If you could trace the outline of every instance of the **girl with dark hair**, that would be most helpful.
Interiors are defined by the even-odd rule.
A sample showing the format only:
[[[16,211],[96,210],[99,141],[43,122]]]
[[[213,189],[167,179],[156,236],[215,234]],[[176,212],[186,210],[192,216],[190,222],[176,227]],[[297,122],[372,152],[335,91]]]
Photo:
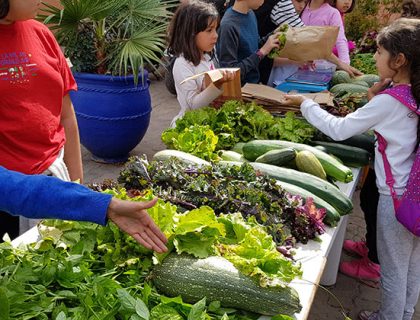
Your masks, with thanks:
[[[394,190],[399,197],[403,194],[415,156],[415,151],[419,144],[418,135],[419,120],[416,112],[410,110],[420,110],[420,19],[409,19],[401,18],[379,32],[377,39],[378,48],[375,57],[378,74],[382,80],[371,88],[369,94],[372,98],[365,106],[343,118],[338,118],[321,109],[315,102],[302,96],[286,96],[287,104],[301,105],[301,112],[308,121],[324,133],[336,140],[343,140],[357,134],[371,130],[375,130],[378,140],[387,142],[386,154],[394,179]],[[359,315],[360,320],[407,320],[412,319],[420,290],[420,237],[416,237],[397,221],[390,189],[387,183],[383,159],[378,144],[375,148],[375,163],[376,181],[380,194],[377,215],[377,245],[379,261],[381,265],[381,283],[382,293],[380,310],[376,312],[362,311]],[[393,86],[383,91],[392,82]]]
[[[341,16],[343,23],[343,27],[345,24],[345,20],[344,22],[345,14],[352,12],[356,4],[356,0],[330,0],[330,5],[338,10]],[[354,41],[348,41],[348,44],[349,52],[351,52],[356,49],[356,45],[355,45]],[[336,47],[333,48],[333,53],[338,56],[338,51]]]
[[[76,90],[76,83],[58,44],[53,35],[45,25],[34,20],[40,5],[40,0],[0,0],[0,59],[0,165],[8,169],[28,174],[53,174],[65,180],[83,180],[81,154],[77,123],[69,94],[69,90]],[[21,233],[34,226],[34,222],[22,221]]]
[[[191,76],[211,70],[216,69],[214,49],[218,36],[216,31],[218,24],[219,16],[217,11],[213,4],[200,1],[191,0],[181,4],[175,13],[171,22],[169,32],[169,43],[168,50],[170,54],[177,57],[173,66],[173,75],[177,97],[181,109],[179,113],[172,121],[171,126],[175,126],[176,120],[182,117],[187,110],[196,109],[208,105],[222,93],[222,84],[227,81],[233,79],[233,74],[225,71],[223,79],[211,84],[206,87],[204,83],[204,75],[193,80],[187,81],[181,84],[183,80]]]

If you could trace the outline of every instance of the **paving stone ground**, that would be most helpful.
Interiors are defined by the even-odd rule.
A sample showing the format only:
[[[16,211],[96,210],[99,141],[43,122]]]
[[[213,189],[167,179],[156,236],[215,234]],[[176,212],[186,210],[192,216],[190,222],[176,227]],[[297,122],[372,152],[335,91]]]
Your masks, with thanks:
[[[179,112],[179,107],[176,98],[167,91],[163,81],[159,81],[153,80],[150,89],[152,100],[152,113],[150,125],[144,138],[139,144],[131,153],[131,155],[138,155],[145,154],[150,158],[159,150],[165,149],[165,145],[161,142],[160,137],[163,130],[168,127],[172,119]],[[348,316],[353,320],[357,320],[357,313],[361,310],[374,310],[378,308],[380,296],[380,291],[378,286],[361,282],[346,276],[339,273],[336,284],[327,288],[340,302]],[[308,320],[343,320],[344,317],[341,312],[341,307],[335,298],[320,287],[317,291]],[[122,164],[102,164],[92,161],[90,157],[90,153],[82,147],[82,151],[85,179],[85,183],[100,182],[106,179],[116,179],[122,167]],[[359,204],[359,192],[356,191],[353,198],[355,208],[349,219],[346,238],[358,240],[364,238],[365,228],[363,216]],[[417,305],[417,311],[412,320],[420,320],[420,302]],[[353,259],[344,253],[341,255],[341,261]]]

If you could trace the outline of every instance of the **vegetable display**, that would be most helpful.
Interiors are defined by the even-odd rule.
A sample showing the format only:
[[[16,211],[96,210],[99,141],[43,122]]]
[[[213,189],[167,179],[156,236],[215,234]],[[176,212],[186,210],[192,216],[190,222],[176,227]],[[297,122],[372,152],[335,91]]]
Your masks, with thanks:
[[[149,164],[145,159],[132,158],[120,175],[119,181],[127,189],[141,190],[147,188],[152,188],[157,196],[187,210],[206,205],[210,206],[217,214],[240,212],[245,218],[254,217],[258,223],[264,225],[278,245],[287,245],[296,241],[305,243],[324,231],[322,220],[325,214],[325,210],[303,204],[305,199],[290,197],[274,180],[258,175],[249,164],[243,163],[239,166],[227,166],[222,163],[199,167],[192,165],[188,165],[175,158],[170,158],[166,161],[153,161]]]
[[[190,300],[194,305],[186,302],[180,297],[167,297],[158,292],[150,281],[154,263],[164,260],[167,254],[155,254],[138,245],[133,239],[123,233],[111,222],[105,227],[89,223],[48,220],[40,225],[41,240],[25,248],[14,248],[8,243],[0,244],[0,319],[110,319],[121,320],[125,319],[152,320],[170,319],[189,320],[256,320],[256,315],[225,307],[219,301],[206,301],[203,294],[195,300]],[[280,290],[294,278],[301,275],[300,269],[277,252],[275,243],[260,225],[243,219],[240,214],[216,217],[212,209],[204,207],[178,214],[176,207],[159,200],[155,207],[148,210],[153,219],[169,238],[168,246],[172,251],[206,258],[212,255],[219,255],[230,261],[232,268],[239,271],[242,278],[255,284],[255,293],[260,286],[262,293]],[[121,188],[106,191],[121,199],[129,199],[133,201],[144,201],[154,196],[148,191],[139,196],[131,197]],[[294,302],[283,311],[289,313],[291,309],[300,310],[297,296],[292,296]],[[227,287],[225,293],[233,296],[238,292],[236,287]],[[267,303],[265,311],[272,313],[282,313],[281,308],[270,309]],[[204,277],[195,284],[205,285]],[[251,260],[250,249],[256,253]],[[253,302],[244,300],[244,304]],[[182,256],[174,255],[175,259]]]

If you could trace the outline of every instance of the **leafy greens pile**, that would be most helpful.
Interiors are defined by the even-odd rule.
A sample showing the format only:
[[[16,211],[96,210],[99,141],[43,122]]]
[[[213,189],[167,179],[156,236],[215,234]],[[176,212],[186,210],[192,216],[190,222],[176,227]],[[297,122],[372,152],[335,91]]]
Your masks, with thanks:
[[[255,171],[249,164],[245,163],[240,166],[231,166],[220,164],[198,167],[186,164],[175,158],[164,161],[153,161],[149,164],[146,159],[132,157],[121,174],[118,181],[128,190],[136,190],[151,189],[160,198],[170,202],[185,210],[191,210],[204,205],[209,206],[218,214],[240,212],[244,218],[254,217],[257,222],[265,226],[276,243],[280,246],[286,246],[292,244],[296,241],[306,243],[324,231],[322,220],[325,214],[325,209],[317,209],[312,205],[303,206],[303,199],[296,197],[292,197],[279,186],[276,181],[265,176],[258,176]]]
[[[85,223],[49,220],[40,225],[42,240],[25,248],[14,248],[8,243],[0,244],[0,316],[1,320],[14,319],[71,319],[75,320],[102,319],[159,320],[163,319],[194,320],[255,320],[259,316],[232,309],[222,308],[217,301],[210,303],[207,308],[205,298],[193,305],[184,303],[180,297],[170,298],[160,295],[154,288],[150,278],[153,262],[163,258],[163,255],[152,256],[152,252],[140,246],[130,237],[123,233],[111,222],[105,227],[89,223]],[[207,206],[183,213],[177,213],[175,206],[160,200],[155,206],[147,211],[169,238],[169,247],[179,253],[185,252],[204,257],[216,254],[220,254],[230,261],[245,274],[252,275],[263,286],[283,284],[302,274],[300,269],[284,258],[276,251],[274,242],[261,226],[252,221],[245,221],[240,214],[216,217],[213,211]],[[133,201],[143,201],[154,197],[148,190],[141,196],[129,198],[124,189],[106,191],[122,199],[129,199]],[[250,249],[255,250],[255,259],[248,259]],[[279,315],[273,319],[290,319]]]
[[[293,112],[286,113],[285,117],[274,117],[260,106],[253,103],[245,103],[235,100],[231,100],[224,103],[222,107],[217,110],[211,107],[206,107],[186,112],[183,118],[178,119],[175,128],[169,128],[162,133],[162,141],[171,149],[175,149],[190,153],[207,160],[213,160],[217,157],[213,151],[230,149],[238,142],[245,142],[256,139],[279,139],[302,143],[311,140],[316,130],[304,120],[296,118]]]

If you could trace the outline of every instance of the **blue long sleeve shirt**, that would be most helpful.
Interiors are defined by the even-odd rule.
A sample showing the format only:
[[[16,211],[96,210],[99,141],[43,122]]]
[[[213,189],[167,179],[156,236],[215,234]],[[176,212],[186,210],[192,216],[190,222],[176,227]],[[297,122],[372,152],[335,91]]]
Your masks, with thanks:
[[[216,47],[219,60],[221,67],[239,67],[241,71],[241,85],[248,83],[258,83],[260,78],[258,68],[260,59],[256,53],[259,47],[259,37],[256,17],[252,10],[245,14],[241,13],[229,8],[223,17],[220,25],[218,42]]]
[[[21,215],[28,218],[39,219],[47,218],[69,220],[93,222],[98,224],[105,225],[107,220],[106,217],[107,210],[112,197],[111,195],[95,192],[82,185],[63,181],[56,178],[39,175],[33,175],[29,176],[16,172],[8,170],[0,166],[0,211],[4,211],[14,215]]]

